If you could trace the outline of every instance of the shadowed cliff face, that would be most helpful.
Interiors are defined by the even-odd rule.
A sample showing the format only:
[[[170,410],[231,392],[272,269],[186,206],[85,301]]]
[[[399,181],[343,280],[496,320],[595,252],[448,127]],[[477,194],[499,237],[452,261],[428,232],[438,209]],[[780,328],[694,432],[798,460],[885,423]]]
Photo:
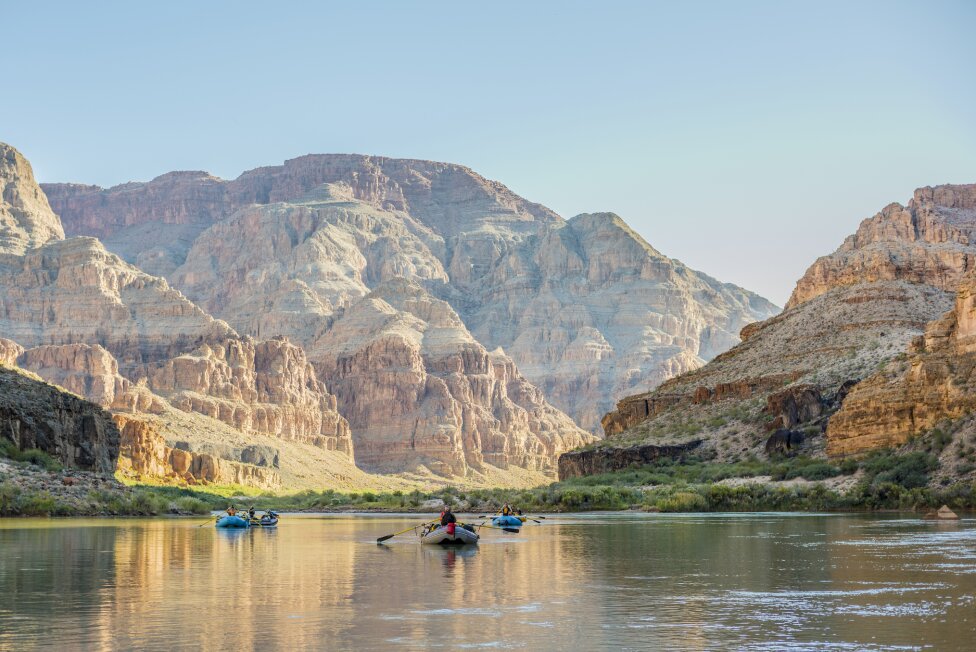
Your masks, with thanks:
[[[149,182],[106,189],[56,184],[45,186],[69,233],[99,234],[111,250],[151,272],[162,274],[210,313],[226,320],[239,332],[262,338],[283,334],[308,347],[378,285],[398,277],[416,281],[455,310],[476,340],[490,350],[501,347],[552,403],[590,431],[598,432],[599,420],[617,398],[696,367],[736,342],[742,325],[773,315],[776,308],[756,295],[697,273],[655,251],[614,214],[582,215],[568,221],[461,166],[433,162],[344,155],[311,155],[245,173],[233,181],[219,181],[203,173],[170,173]]]
[[[560,456],[558,464],[558,476],[560,480],[623,470],[628,468],[650,464],[661,458],[677,459],[694,451],[701,445],[702,440],[694,440],[679,444],[658,446],[648,444],[623,448],[613,447],[598,448],[590,450],[571,451]]]
[[[119,433],[109,414],[96,405],[27,375],[20,371],[0,365],[0,436],[12,441],[22,450],[37,448],[52,455],[68,467],[110,474],[114,471],[119,452]]]
[[[670,437],[692,422],[704,438],[703,448],[723,460],[739,459],[746,454],[764,455],[774,423],[789,428],[801,425],[814,434],[827,427],[826,449],[830,454],[843,455],[904,442],[910,434],[933,424],[939,417],[959,415],[965,401],[953,396],[950,368],[965,376],[941,354],[933,354],[928,365],[915,361],[906,378],[896,383],[891,371],[871,375],[908,349],[910,343],[924,332],[944,334],[948,317],[939,319],[952,305],[954,292],[972,268],[976,252],[976,185],[919,188],[907,208],[894,204],[862,223],[835,253],[818,259],[799,281],[787,308],[776,317],[744,327],[741,343],[704,366],[667,381],[652,392],[627,397],[602,419],[611,446]],[[776,409],[777,398],[799,389],[825,398],[812,410]],[[805,453],[823,455],[824,439],[816,434],[805,443]],[[926,335],[925,342],[942,340]]]

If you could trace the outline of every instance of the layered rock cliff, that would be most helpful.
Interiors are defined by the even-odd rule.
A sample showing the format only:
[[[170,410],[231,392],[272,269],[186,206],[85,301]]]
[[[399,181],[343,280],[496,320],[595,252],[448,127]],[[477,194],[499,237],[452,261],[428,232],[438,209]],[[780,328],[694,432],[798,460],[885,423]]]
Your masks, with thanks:
[[[837,287],[889,280],[903,280],[913,284],[927,285],[952,293],[976,261],[976,184],[966,185],[945,185],[917,189],[907,207],[894,202],[874,216],[863,221],[855,234],[849,236],[833,254],[819,258],[798,282],[787,306],[792,307]]]
[[[470,467],[479,469],[486,463],[502,467],[511,465],[554,473],[557,455],[592,439],[565,415],[548,404],[540,391],[521,376],[510,358],[500,350],[490,353],[474,339],[449,303],[433,298],[420,284],[397,278],[381,284],[364,299],[354,304],[336,324],[310,347],[310,356],[338,396],[340,412],[348,418],[354,434],[357,464],[367,469],[387,471],[422,465],[441,474],[465,475]]]
[[[202,453],[168,446],[165,438],[154,423],[121,415],[115,415],[114,420],[121,433],[118,469],[122,474],[139,479],[148,478],[168,480],[193,484],[233,484],[273,490],[281,487],[281,479],[277,469],[231,461],[209,453]]]
[[[352,457],[352,442],[347,421],[337,412],[337,400],[318,379],[303,350],[282,338],[259,342],[233,338],[148,366],[147,386],[154,392],[164,397],[174,406],[185,411],[203,414],[246,432],[258,431],[293,441],[309,444]]]
[[[25,215],[25,206],[33,211],[31,219],[20,219],[20,224],[32,227],[21,253],[7,252],[0,260],[0,358],[9,365],[19,365],[126,418],[129,424],[144,420],[179,453],[167,453],[166,460],[187,462],[162,475],[201,481],[242,481],[264,487],[278,486],[277,471],[253,469],[266,457],[280,458],[274,446],[244,444],[249,436],[294,442],[287,452],[305,462],[318,457],[325,467],[345,468],[352,461],[351,439],[347,422],[337,413],[335,397],[328,393],[300,348],[281,339],[261,342],[238,338],[229,325],[210,316],[160,278],[148,275],[109,252],[95,238],[79,237],[63,240],[46,237],[44,217],[57,221],[37,186],[19,153],[0,172],[8,191],[1,206],[7,214]],[[186,420],[174,414],[177,410],[202,415],[182,430],[169,424]],[[126,459],[122,465],[137,469],[155,468],[153,460]],[[124,450],[151,452],[154,446],[134,446],[126,439]],[[310,455],[302,446],[324,451]],[[24,197],[38,199],[32,205]],[[257,449],[271,452],[254,455]]]
[[[601,420],[612,446],[682,441],[691,433],[704,439],[703,450],[722,459],[738,459],[745,455],[793,451],[799,441],[809,454],[823,454],[825,446],[833,454],[845,454],[905,440],[904,422],[897,429],[878,416],[889,409],[881,400],[870,401],[872,388],[884,385],[879,376],[862,382],[905,351],[909,344],[952,305],[954,289],[973,266],[976,243],[970,236],[976,231],[976,186],[941,186],[917,190],[907,209],[893,204],[863,223],[834,254],[818,259],[798,283],[788,306],[779,316],[744,327],[741,343],[700,368],[667,381],[654,391],[625,398]],[[896,404],[909,411],[914,398],[890,405],[892,419],[899,420]],[[829,444],[816,434],[826,428]]]
[[[942,421],[956,419],[976,411],[976,277],[968,275],[957,292],[954,309],[928,324],[924,334],[913,341],[906,360],[898,360],[856,385],[848,395],[841,408],[831,419],[827,428],[827,453],[833,456],[857,454],[875,449],[900,445],[933,428]]]
[[[738,342],[738,331],[747,324],[775,314],[777,307],[753,293],[717,281],[657,252],[615,214],[583,214],[553,226],[529,246],[508,250],[478,284],[479,300],[464,313],[474,335],[489,348],[501,346],[512,356],[528,379],[539,386],[550,401],[571,414],[585,429],[595,430],[615,399],[656,386],[667,379],[696,368]]]
[[[94,238],[77,237],[49,243],[17,257],[8,257],[0,267],[0,334],[28,348],[48,344],[86,343],[101,345],[115,356],[125,368],[177,355],[206,343],[219,341],[235,334],[229,326],[205,313],[161,278],[149,276],[110,253]]]
[[[777,309],[758,296],[699,274],[658,253],[613,214],[583,215],[566,222],[547,208],[531,202],[459,165],[348,155],[313,155],[291,160],[280,166],[255,169],[225,183],[202,173],[172,173],[143,184],[130,184],[108,189],[55,184],[45,186],[69,233],[96,234],[125,259],[165,276],[207,311],[230,322],[239,332],[261,338],[284,334],[306,347],[330,329],[342,314],[379,284],[397,277],[419,281],[435,296],[449,302],[477,340],[489,349],[504,348],[529,380],[586,429],[597,431],[599,418],[621,394],[649,388],[666,378],[698,366],[737,341],[737,332],[744,324],[773,315]]]

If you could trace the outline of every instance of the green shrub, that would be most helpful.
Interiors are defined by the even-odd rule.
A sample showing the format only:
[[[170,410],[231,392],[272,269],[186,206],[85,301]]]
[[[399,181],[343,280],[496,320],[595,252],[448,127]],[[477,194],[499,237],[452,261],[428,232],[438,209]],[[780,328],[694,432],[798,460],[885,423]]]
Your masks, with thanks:
[[[953,438],[953,435],[938,428],[936,428],[931,431],[930,436],[929,449],[936,454],[940,454],[951,442]]]
[[[35,448],[22,450],[12,441],[4,438],[0,438],[0,457],[4,457],[19,462],[33,464],[49,471],[56,471],[62,469],[62,463],[44,451]]]
[[[0,483],[0,516],[7,515],[15,513],[14,509],[17,499],[21,492],[20,488],[9,482],[5,481]]]
[[[689,491],[678,492],[667,498],[664,498],[656,502],[656,506],[663,512],[698,512],[707,510],[709,506],[705,497],[698,493]]]
[[[18,497],[15,503],[14,508],[15,513],[27,516],[42,516],[63,515],[67,512],[60,507],[53,496],[48,492],[39,492],[21,493]]]
[[[859,465],[856,459],[851,458],[847,458],[842,461],[839,466],[840,473],[843,475],[852,475],[857,472]]]
[[[906,488],[924,487],[928,484],[930,473],[938,468],[939,464],[938,459],[930,453],[915,452],[904,455],[897,455],[888,450],[870,456],[864,461],[863,465],[872,486],[879,486],[883,484],[890,483]]]
[[[56,471],[62,469],[62,463],[44,451],[35,448],[22,451],[20,455],[20,460],[43,468],[49,471]]]

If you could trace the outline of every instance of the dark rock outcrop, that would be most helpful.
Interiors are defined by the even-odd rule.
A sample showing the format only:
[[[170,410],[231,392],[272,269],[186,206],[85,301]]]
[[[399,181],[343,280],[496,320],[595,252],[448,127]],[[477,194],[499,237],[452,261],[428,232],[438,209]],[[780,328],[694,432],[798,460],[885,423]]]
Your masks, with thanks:
[[[804,442],[804,432],[781,428],[775,431],[767,440],[765,446],[765,451],[768,456],[791,456],[796,454],[797,450]]]
[[[698,439],[678,444],[657,446],[646,444],[624,448],[606,447],[568,452],[561,455],[558,462],[558,474],[560,480],[626,469],[634,465],[646,465],[662,457],[679,458],[700,446],[703,440]]]
[[[818,387],[810,384],[801,384],[792,386],[768,396],[764,413],[773,416],[773,421],[766,426],[768,430],[790,429],[799,424],[814,420],[822,416],[826,408],[825,402]],[[769,445],[767,441],[767,453]]]
[[[106,473],[114,472],[119,452],[119,432],[108,413],[96,405],[24,374],[18,370],[0,367],[0,436],[12,441],[22,450],[37,448],[60,460],[67,467]]]

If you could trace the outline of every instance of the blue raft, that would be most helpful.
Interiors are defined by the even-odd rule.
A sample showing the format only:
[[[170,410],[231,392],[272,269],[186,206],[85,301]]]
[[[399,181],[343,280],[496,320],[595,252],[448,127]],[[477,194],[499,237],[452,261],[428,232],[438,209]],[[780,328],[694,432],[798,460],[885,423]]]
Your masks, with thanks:
[[[519,517],[511,515],[496,516],[492,520],[492,524],[499,527],[522,527],[523,522]]]
[[[247,528],[251,525],[248,520],[239,516],[224,515],[217,519],[216,524],[216,528]]]

